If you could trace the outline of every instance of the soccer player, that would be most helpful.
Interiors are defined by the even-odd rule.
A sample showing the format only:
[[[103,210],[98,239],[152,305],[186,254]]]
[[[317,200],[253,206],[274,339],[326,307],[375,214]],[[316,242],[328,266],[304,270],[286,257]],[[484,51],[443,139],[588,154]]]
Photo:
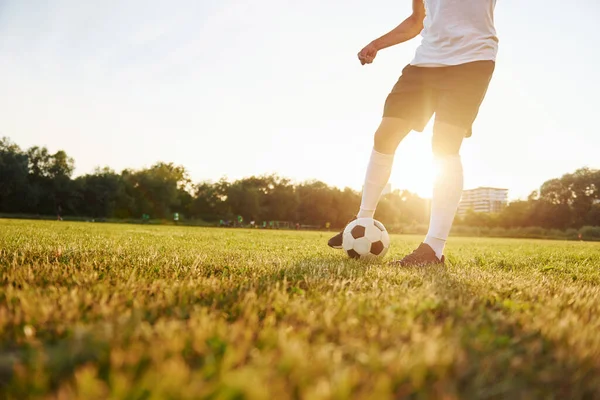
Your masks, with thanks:
[[[423,242],[415,251],[395,263],[402,266],[411,266],[444,263],[443,251],[456,213],[463,189],[463,171],[459,151],[464,138],[472,135],[472,126],[486,92],[494,70],[498,44],[494,23],[495,0],[412,0],[413,14],[388,33],[370,43],[357,54],[362,65],[372,63],[380,50],[408,41],[421,33],[422,41],[412,62],[404,68],[399,79],[386,99],[382,120],[374,136],[374,145],[366,173],[358,218],[373,218],[382,191],[389,179],[396,150],[403,138],[413,130],[421,132],[435,112],[432,148],[438,172],[434,181],[429,230]],[[328,241],[328,245],[334,248],[341,248],[343,235],[339,233]]]

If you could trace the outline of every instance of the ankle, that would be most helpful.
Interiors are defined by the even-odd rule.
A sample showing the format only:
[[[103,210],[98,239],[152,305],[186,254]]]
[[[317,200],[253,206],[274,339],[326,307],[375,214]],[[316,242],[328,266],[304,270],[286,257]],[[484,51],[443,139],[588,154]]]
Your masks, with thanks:
[[[357,218],[373,218],[374,216],[375,210],[370,210],[360,209],[360,210],[357,215]]]
[[[424,243],[428,245],[433,249],[435,253],[437,258],[441,260],[444,250],[446,242],[446,240],[441,239],[429,236],[426,236]]]

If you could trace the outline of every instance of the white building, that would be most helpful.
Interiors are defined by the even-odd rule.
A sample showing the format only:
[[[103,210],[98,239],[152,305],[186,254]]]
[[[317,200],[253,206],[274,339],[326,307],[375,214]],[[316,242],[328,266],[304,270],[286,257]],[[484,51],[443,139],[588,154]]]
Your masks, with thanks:
[[[479,187],[479,188],[468,190],[464,190],[462,196],[461,201],[459,205],[458,214],[462,216],[466,214],[469,209],[473,210],[474,212],[493,213],[499,212],[508,204],[508,189],[504,189],[487,187]]]

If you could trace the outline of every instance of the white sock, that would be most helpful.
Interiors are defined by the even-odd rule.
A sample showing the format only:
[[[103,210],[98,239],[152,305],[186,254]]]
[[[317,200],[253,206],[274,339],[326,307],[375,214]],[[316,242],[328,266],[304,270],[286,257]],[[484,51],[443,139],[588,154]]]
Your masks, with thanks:
[[[363,189],[360,210],[357,216],[359,218],[373,218],[374,214],[382,192],[389,180],[391,173],[394,158],[394,154],[386,154],[380,153],[373,149],[366,173]]]
[[[431,212],[429,230],[423,243],[429,244],[435,252],[437,257],[441,259],[448,236],[462,195],[463,187],[463,172],[461,159],[460,155],[452,155],[435,158],[438,169],[434,183],[432,200],[431,205]]]

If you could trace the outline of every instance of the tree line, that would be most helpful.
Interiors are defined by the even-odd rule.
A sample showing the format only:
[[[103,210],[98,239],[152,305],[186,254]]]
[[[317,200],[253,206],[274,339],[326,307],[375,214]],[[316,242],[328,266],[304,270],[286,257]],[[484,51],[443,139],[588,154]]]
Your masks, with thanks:
[[[309,227],[343,227],[359,208],[360,193],[349,188],[339,189],[318,181],[295,182],[277,175],[254,176],[232,181],[224,178],[216,182],[192,182],[185,167],[159,161],[147,169],[126,169],[118,173],[107,167],[97,169],[89,174],[73,178],[74,160],[62,150],[52,154],[44,147],[34,146],[25,151],[6,137],[0,140],[0,214],[54,215],[103,219],[140,219],[145,215],[153,219],[171,220],[176,212],[183,221],[203,221],[214,225],[227,220],[249,222],[284,221]],[[499,214],[470,213],[457,220],[457,225],[512,228],[536,226],[551,229],[579,228],[583,226],[600,226],[600,171],[583,167],[573,173],[546,182],[525,200],[512,202]],[[406,190],[396,190],[382,197],[376,216],[389,227],[400,227],[413,224],[427,224],[429,214],[428,201]]]

